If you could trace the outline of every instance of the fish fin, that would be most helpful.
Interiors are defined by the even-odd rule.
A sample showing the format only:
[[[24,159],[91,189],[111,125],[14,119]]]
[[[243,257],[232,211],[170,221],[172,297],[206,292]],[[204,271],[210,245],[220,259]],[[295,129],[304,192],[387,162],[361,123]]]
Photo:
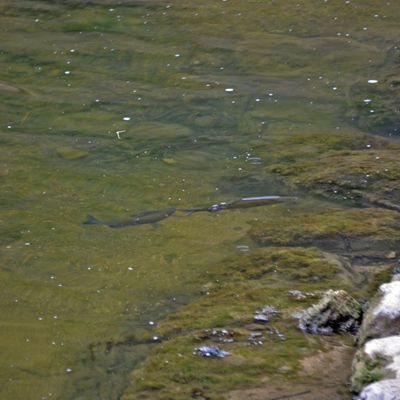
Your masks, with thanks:
[[[161,224],[159,223],[151,223],[151,226],[155,229],[157,229],[161,227]]]
[[[91,215],[87,215],[87,217],[84,223],[85,224],[102,224],[105,223],[99,220],[93,216]]]

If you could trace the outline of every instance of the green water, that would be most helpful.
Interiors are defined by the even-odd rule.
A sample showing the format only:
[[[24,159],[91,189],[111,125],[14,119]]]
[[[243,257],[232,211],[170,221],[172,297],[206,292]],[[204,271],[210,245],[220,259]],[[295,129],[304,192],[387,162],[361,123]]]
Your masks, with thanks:
[[[245,196],[294,194],[262,171],[273,162],[277,144],[280,149],[293,134],[308,132],[324,136],[332,132],[358,131],[358,127],[344,115],[352,85],[381,77],[389,50],[397,43],[400,3],[373,0],[329,1],[316,0],[280,1],[268,0],[140,1],[0,1],[0,259],[1,289],[0,370],[2,399],[118,399],[127,383],[127,375],[148,354],[152,340],[140,341],[132,347],[122,345],[111,360],[105,355],[92,357],[89,350],[110,341],[123,341],[130,335],[149,337],[155,323],[200,294],[208,266],[254,245],[246,235],[250,221],[262,218],[262,208],[211,215],[203,212],[189,217],[180,211],[156,226],[144,225],[121,229],[82,225],[88,213],[107,220],[171,205],[182,209]],[[322,209],[328,204],[303,194],[302,207]],[[297,143],[291,154],[307,152],[307,144]],[[283,215],[288,207],[276,206]]]

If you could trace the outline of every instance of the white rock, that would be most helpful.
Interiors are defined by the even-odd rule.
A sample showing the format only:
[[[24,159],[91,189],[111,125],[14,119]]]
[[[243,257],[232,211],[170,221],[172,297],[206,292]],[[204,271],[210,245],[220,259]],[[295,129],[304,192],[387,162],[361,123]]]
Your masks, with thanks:
[[[371,359],[376,357],[382,356],[390,360],[386,366],[385,364],[385,368],[394,371],[396,375],[396,378],[400,379],[400,336],[391,336],[386,338],[375,339],[368,341],[364,346],[364,351]]]
[[[380,285],[380,291],[384,294],[379,304],[374,310],[374,316],[386,316],[392,319],[394,319],[400,316],[400,281],[396,281],[388,283]]]
[[[389,379],[373,383],[365,387],[360,394],[357,400],[400,400],[400,379]]]

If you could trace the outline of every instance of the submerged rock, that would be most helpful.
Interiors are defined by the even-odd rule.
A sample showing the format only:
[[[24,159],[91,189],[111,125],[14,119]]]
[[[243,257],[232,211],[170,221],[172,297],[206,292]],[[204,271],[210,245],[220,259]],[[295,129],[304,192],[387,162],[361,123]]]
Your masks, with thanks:
[[[355,209],[340,209],[336,208],[308,213],[298,210],[293,210],[289,213],[266,220],[253,222],[249,233],[252,239],[263,246],[293,246],[316,247],[326,252],[333,253],[340,257],[329,257],[338,266],[351,274],[354,279],[355,270],[342,257],[349,257],[356,262],[362,261],[371,262],[378,260],[384,262],[391,262],[396,256],[396,252],[400,244],[400,236],[398,230],[400,223],[400,217],[398,212],[373,207],[375,208]],[[299,291],[293,290],[294,298],[298,294],[299,300],[303,297]],[[363,275],[356,278],[362,280]]]
[[[200,340],[212,340],[216,342],[231,343],[242,336],[240,333],[233,330],[223,329],[219,328],[215,328],[213,329],[206,329],[199,333],[196,338]]]
[[[197,355],[207,357],[216,357],[223,358],[230,355],[230,353],[226,351],[221,350],[216,347],[202,346],[195,349],[194,355]]]
[[[76,148],[65,146],[64,146],[56,148],[56,155],[64,159],[71,160],[75,160],[87,157],[89,154],[88,152]]]
[[[388,148],[382,150],[369,148],[353,151],[334,151],[324,154],[312,161],[308,160],[289,164],[283,163],[270,166],[267,171],[279,175],[289,186],[305,188],[325,197],[341,200],[350,200],[356,204],[368,206],[377,206],[398,211],[400,210],[399,193],[397,182],[400,175],[400,170],[398,162],[398,149],[388,143]]]
[[[275,315],[279,313],[279,312],[275,307],[268,305],[266,305],[261,311],[257,311],[253,318],[255,322],[260,322],[264,323],[269,322],[270,318]]]
[[[299,322],[299,328],[303,331],[313,333],[328,334],[338,332],[354,332],[358,330],[361,317],[361,306],[357,301],[342,290],[335,291],[333,290],[328,290],[318,304],[312,306],[306,310],[304,315]]]
[[[371,384],[365,387],[360,394],[355,400],[400,400],[400,379],[388,379],[377,382]]]

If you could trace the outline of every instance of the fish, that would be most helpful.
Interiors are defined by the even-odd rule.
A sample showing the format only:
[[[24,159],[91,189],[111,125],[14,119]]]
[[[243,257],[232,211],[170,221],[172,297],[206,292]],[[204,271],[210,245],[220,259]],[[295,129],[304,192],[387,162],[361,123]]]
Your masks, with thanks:
[[[120,228],[137,225],[148,224],[152,224],[160,221],[170,216],[176,212],[176,207],[170,207],[160,210],[144,211],[138,214],[133,215],[124,219],[107,221],[102,221],[91,215],[88,215],[84,223],[89,225],[98,224],[106,225],[112,228]]]
[[[257,197],[248,197],[242,198],[228,202],[222,202],[203,207],[191,208],[183,210],[190,214],[197,212],[203,212],[201,211],[213,212],[230,209],[238,209],[249,208],[268,205],[276,204],[289,201],[294,201],[299,198],[292,196],[259,196]]]

